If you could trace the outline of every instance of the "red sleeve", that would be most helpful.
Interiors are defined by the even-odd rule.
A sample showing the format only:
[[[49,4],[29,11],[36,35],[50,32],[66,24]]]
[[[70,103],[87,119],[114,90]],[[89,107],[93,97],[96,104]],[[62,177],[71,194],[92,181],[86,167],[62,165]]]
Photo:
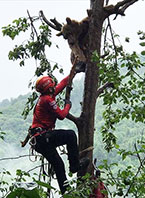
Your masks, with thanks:
[[[55,96],[59,93],[66,87],[68,82],[69,76],[66,77],[56,86],[55,91],[55,95],[54,93]]]
[[[66,104],[64,108],[64,109],[61,110],[54,99],[52,97],[50,100],[49,98],[48,104],[49,102],[50,111],[55,114],[55,115],[58,119],[63,120],[68,114],[71,107],[70,104]]]

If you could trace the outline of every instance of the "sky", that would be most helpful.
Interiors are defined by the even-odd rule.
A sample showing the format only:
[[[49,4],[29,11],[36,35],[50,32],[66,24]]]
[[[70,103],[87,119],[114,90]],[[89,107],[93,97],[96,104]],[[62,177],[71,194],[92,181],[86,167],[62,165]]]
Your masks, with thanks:
[[[79,21],[87,16],[86,10],[90,8],[90,4],[89,0],[30,0],[21,0],[17,1],[11,0],[12,1],[4,0],[5,1],[0,0],[0,59],[0,102],[5,99],[12,99],[25,94],[32,90],[28,87],[29,82],[33,77],[36,65],[34,60],[28,61],[25,67],[20,67],[17,61],[12,61],[8,59],[8,52],[13,49],[16,44],[21,44],[25,39],[24,34],[16,39],[16,41],[12,41],[9,37],[3,37],[1,29],[3,26],[7,26],[9,24],[15,19],[22,17],[27,17],[27,10],[29,10],[31,16],[38,16],[40,10],[42,9],[47,19],[56,18],[60,23],[65,23],[65,19],[69,16],[71,18]],[[125,45],[125,49],[129,51],[133,50],[139,52],[140,50],[138,43],[137,31],[140,30],[145,31],[145,21],[144,23],[145,15],[145,1],[139,0],[138,2],[128,8],[125,17],[118,16],[116,20],[111,23],[115,32],[121,36],[121,43]],[[59,65],[63,66],[65,75],[68,74],[71,67],[70,56],[70,50],[68,46],[67,41],[61,37],[57,37],[54,35],[58,32],[54,32],[53,41],[60,46],[58,50],[55,46],[49,49],[48,54],[49,60],[53,62],[57,62]],[[124,44],[124,37],[130,37],[130,44]],[[117,2],[117,0],[110,0],[113,4]],[[58,75],[59,80],[64,77]]]

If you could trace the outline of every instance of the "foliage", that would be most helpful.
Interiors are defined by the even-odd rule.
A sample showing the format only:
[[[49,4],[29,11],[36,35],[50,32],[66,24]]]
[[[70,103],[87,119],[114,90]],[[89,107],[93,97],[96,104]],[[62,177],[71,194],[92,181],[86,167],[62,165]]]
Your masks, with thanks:
[[[23,111],[22,114],[22,115],[24,118],[25,119],[26,119],[30,111],[34,108],[35,102],[35,101],[38,97],[38,94],[34,91],[28,98]]]
[[[82,197],[83,198],[87,198],[91,195],[92,191],[92,189],[96,187],[99,181],[100,180],[96,181],[98,180],[92,180],[91,176],[89,175],[91,174],[87,174],[80,179],[76,180],[76,178],[74,179],[70,179],[72,180],[68,181],[69,187],[67,188],[67,192],[62,196],[65,198],[78,198]]]
[[[39,17],[30,17],[29,11],[28,14],[29,18],[21,18],[14,20],[11,25],[10,23],[8,26],[2,27],[2,30],[3,36],[8,36],[13,40],[14,40],[16,36],[20,36],[21,33],[26,31],[30,33],[30,38],[18,46],[16,45],[14,49],[10,51],[8,56],[10,60],[14,61],[19,60],[19,64],[20,66],[24,66],[27,59],[34,58],[37,63],[36,66],[35,74],[36,76],[40,76],[46,73],[52,77],[53,77],[56,82],[57,82],[56,78],[53,76],[53,72],[58,69],[60,73],[63,73],[63,69],[59,67],[57,63],[56,63],[52,66],[48,60],[45,52],[47,48],[51,47],[52,44],[51,39],[51,30],[50,30],[48,25],[45,25],[45,23],[41,21]],[[35,103],[33,102],[36,100],[37,96],[36,92],[34,91],[30,97],[29,97],[23,112],[22,114],[24,117],[25,120],[27,116],[32,109]],[[33,23],[38,22],[38,19],[40,23],[38,29],[38,33]],[[29,87],[30,85],[33,91],[34,88],[34,83],[30,82]]]
[[[115,46],[115,51],[113,46],[106,42],[105,50],[106,54],[105,58],[98,57],[98,53],[94,52],[92,59],[95,63],[99,61],[99,67],[100,77],[99,75],[100,82],[100,86],[103,86],[107,82],[113,83],[113,88],[107,89],[99,96],[103,99],[103,103],[106,107],[103,116],[105,121],[104,125],[102,129],[103,140],[106,146],[105,147],[109,152],[116,144],[115,127],[117,123],[126,118],[138,122],[145,123],[145,94],[144,96],[145,90],[145,73],[143,72],[145,67],[145,61],[136,52],[130,53],[132,54],[127,53],[123,50],[123,46]],[[144,46],[143,41],[140,46]]]
[[[45,70],[49,69],[49,63],[45,64],[46,59],[45,58],[45,46],[51,47],[50,37],[51,39],[51,33],[48,27],[43,22],[39,27],[40,33],[39,31],[39,35],[36,31],[35,27],[33,25],[33,31],[32,29],[30,41],[26,41],[28,42],[26,44],[22,44],[18,46],[15,46],[14,50],[9,52],[9,59],[12,60],[16,60],[20,59],[20,66],[24,66],[25,59],[27,59],[33,57],[37,60],[41,60],[43,61],[39,64],[43,64],[43,62],[44,60]],[[37,18],[27,18],[29,19],[24,18],[20,18],[15,20],[12,22],[12,26],[10,23],[7,27],[3,27],[2,30],[4,36],[6,35],[10,37],[12,40],[18,35],[22,32],[26,32],[31,26],[30,24],[35,21],[39,19]],[[36,69],[36,73],[41,76],[41,72],[38,72]],[[35,38],[36,36],[36,40]]]
[[[17,198],[15,197],[24,198],[31,197],[42,198],[46,198],[49,194],[48,195],[48,190],[52,190],[52,189],[56,192],[58,191],[53,187],[47,183],[36,179],[36,175],[30,177],[30,174],[26,172],[19,169],[17,170],[16,171],[16,178],[11,178],[11,182],[9,183],[5,182],[4,180],[5,178],[2,179],[0,191],[2,194],[2,198]],[[101,178],[96,179],[92,179],[90,175],[88,174],[87,174],[80,179],[73,178],[66,182],[68,186],[67,191],[63,196],[65,198],[81,198],[79,197],[87,198],[92,194],[92,190],[97,187],[98,184],[101,180]],[[7,171],[3,170],[4,171],[0,173],[3,175],[11,177],[11,173]],[[32,181],[30,182],[26,182],[29,177]],[[104,195],[107,192],[103,191]]]
[[[117,197],[115,196],[124,197],[136,197],[143,198],[144,196],[145,191],[144,187],[145,171],[144,167],[145,163],[145,155],[144,157],[145,149],[145,142],[143,137],[141,140],[137,142],[134,146],[134,151],[127,150],[123,149],[119,150],[118,148],[118,154],[122,156],[122,161],[131,156],[134,160],[135,157],[137,160],[135,166],[133,164],[129,164],[122,168],[118,170],[116,174],[112,171],[114,166],[119,166],[119,164],[118,163],[114,163],[108,164],[108,160],[103,160],[103,164],[99,166],[99,168],[105,170],[107,176],[105,180],[107,187],[108,185],[108,192],[110,193],[110,197]],[[113,188],[109,188],[111,185],[112,187]]]
[[[29,176],[31,175],[27,172],[26,172],[19,169],[17,170],[16,171],[16,177],[14,178],[9,171],[3,170],[0,175],[1,176],[0,191],[2,195],[2,198],[17,198],[15,197],[24,198],[33,198],[31,197],[40,198],[46,198],[47,196],[47,194],[42,187],[45,187],[51,189],[52,187],[46,183],[39,181],[37,181],[35,177]],[[6,176],[9,176],[10,178],[10,183],[6,182],[5,179],[7,179]],[[30,178],[32,182],[25,182]]]

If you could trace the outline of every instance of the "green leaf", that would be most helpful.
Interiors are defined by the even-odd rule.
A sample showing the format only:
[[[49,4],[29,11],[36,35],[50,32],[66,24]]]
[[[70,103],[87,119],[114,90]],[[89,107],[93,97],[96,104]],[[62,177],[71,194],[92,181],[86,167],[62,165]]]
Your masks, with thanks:
[[[50,185],[47,183],[40,181],[36,181],[38,185],[43,186],[41,187],[45,187],[49,189],[54,189],[55,191],[55,188],[54,188]]]
[[[126,42],[129,42],[130,40],[129,36],[128,38],[127,36],[125,39]]]
[[[142,50],[141,55],[145,56],[145,51],[143,51]]]
[[[17,191],[16,191],[9,193],[6,198],[16,198],[17,196]]]
[[[27,198],[41,198],[39,194],[38,188],[37,190],[36,188],[32,190],[24,190],[23,195]]]
[[[24,61],[22,61],[18,64],[20,64],[20,66],[24,66]]]
[[[114,144],[115,148],[118,149],[119,149],[119,145],[118,144]]]
[[[58,71],[63,74],[63,70],[62,68]]]
[[[6,198],[17,198],[15,197],[22,198],[41,198],[39,194],[38,188],[37,190],[36,188],[32,190],[26,190],[22,188],[18,188],[16,189],[12,192],[8,194]]]
[[[140,44],[140,45],[144,47],[145,46],[145,42],[138,43]]]

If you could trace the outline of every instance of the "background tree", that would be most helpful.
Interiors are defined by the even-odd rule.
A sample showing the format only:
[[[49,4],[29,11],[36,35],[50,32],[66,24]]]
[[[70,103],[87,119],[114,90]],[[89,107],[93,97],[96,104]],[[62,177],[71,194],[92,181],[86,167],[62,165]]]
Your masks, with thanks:
[[[78,129],[79,139],[79,146],[82,156],[88,156],[93,162],[93,153],[94,137],[95,108],[97,99],[101,97],[106,108],[103,114],[105,122],[101,130],[105,147],[108,151],[114,147],[118,147],[115,134],[115,125],[125,118],[134,120],[136,122],[144,122],[144,75],[141,71],[144,66],[144,62],[140,58],[134,51],[132,54],[125,53],[122,46],[117,44],[115,38],[117,38],[111,27],[111,25],[109,17],[114,14],[116,21],[118,15],[124,16],[127,9],[138,0],[125,0],[117,2],[116,5],[108,5],[110,1],[100,0],[92,0],[90,3],[90,10],[87,11],[88,15],[85,21],[77,22],[67,18],[67,25],[63,26],[54,19],[49,22],[41,11],[39,17],[31,17],[28,11],[28,19],[19,19],[14,21],[14,25],[3,28],[3,34],[8,35],[13,39],[22,31],[26,31],[30,26],[32,29],[31,36],[31,40],[24,44],[15,47],[15,49],[9,53],[9,58],[13,60],[20,59],[20,65],[23,66],[26,59],[32,57],[39,61],[40,65],[37,68],[35,73],[38,77],[46,71],[53,74],[53,70],[59,66],[51,67],[45,53],[45,46],[51,46],[51,32],[49,28],[50,27],[61,32],[57,35],[63,35],[65,39],[67,39],[73,55],[78,55],[78,59],[86,63],[84,86],[84,92],[82,104],[82,108],[79,118],[69,114],[68,119],[72,120],[76,125]],[[25,117],[32,108],[34,105],[33,101],[37,96],[35,92],[34,92],[28,102],[24,112]],[[39,19],[43,20],[40,26],[40,33],[38,33],[34,25],[34,22]],[[145,46],[144,40],[145,38],[144,32],[138,32],[141,42],[141,46]],[[93,170],[92,162],[90,165],[82,174],[88,172],[92,174]],[[66,26],[70,31],[66,36]],[[129,42],[128,37],[125,42]],[[120,107],[116,106],[119,102]],[[87,149],[87,152],[81,152]],[[142,55],[144,55],[144,51],[142,51]]]

